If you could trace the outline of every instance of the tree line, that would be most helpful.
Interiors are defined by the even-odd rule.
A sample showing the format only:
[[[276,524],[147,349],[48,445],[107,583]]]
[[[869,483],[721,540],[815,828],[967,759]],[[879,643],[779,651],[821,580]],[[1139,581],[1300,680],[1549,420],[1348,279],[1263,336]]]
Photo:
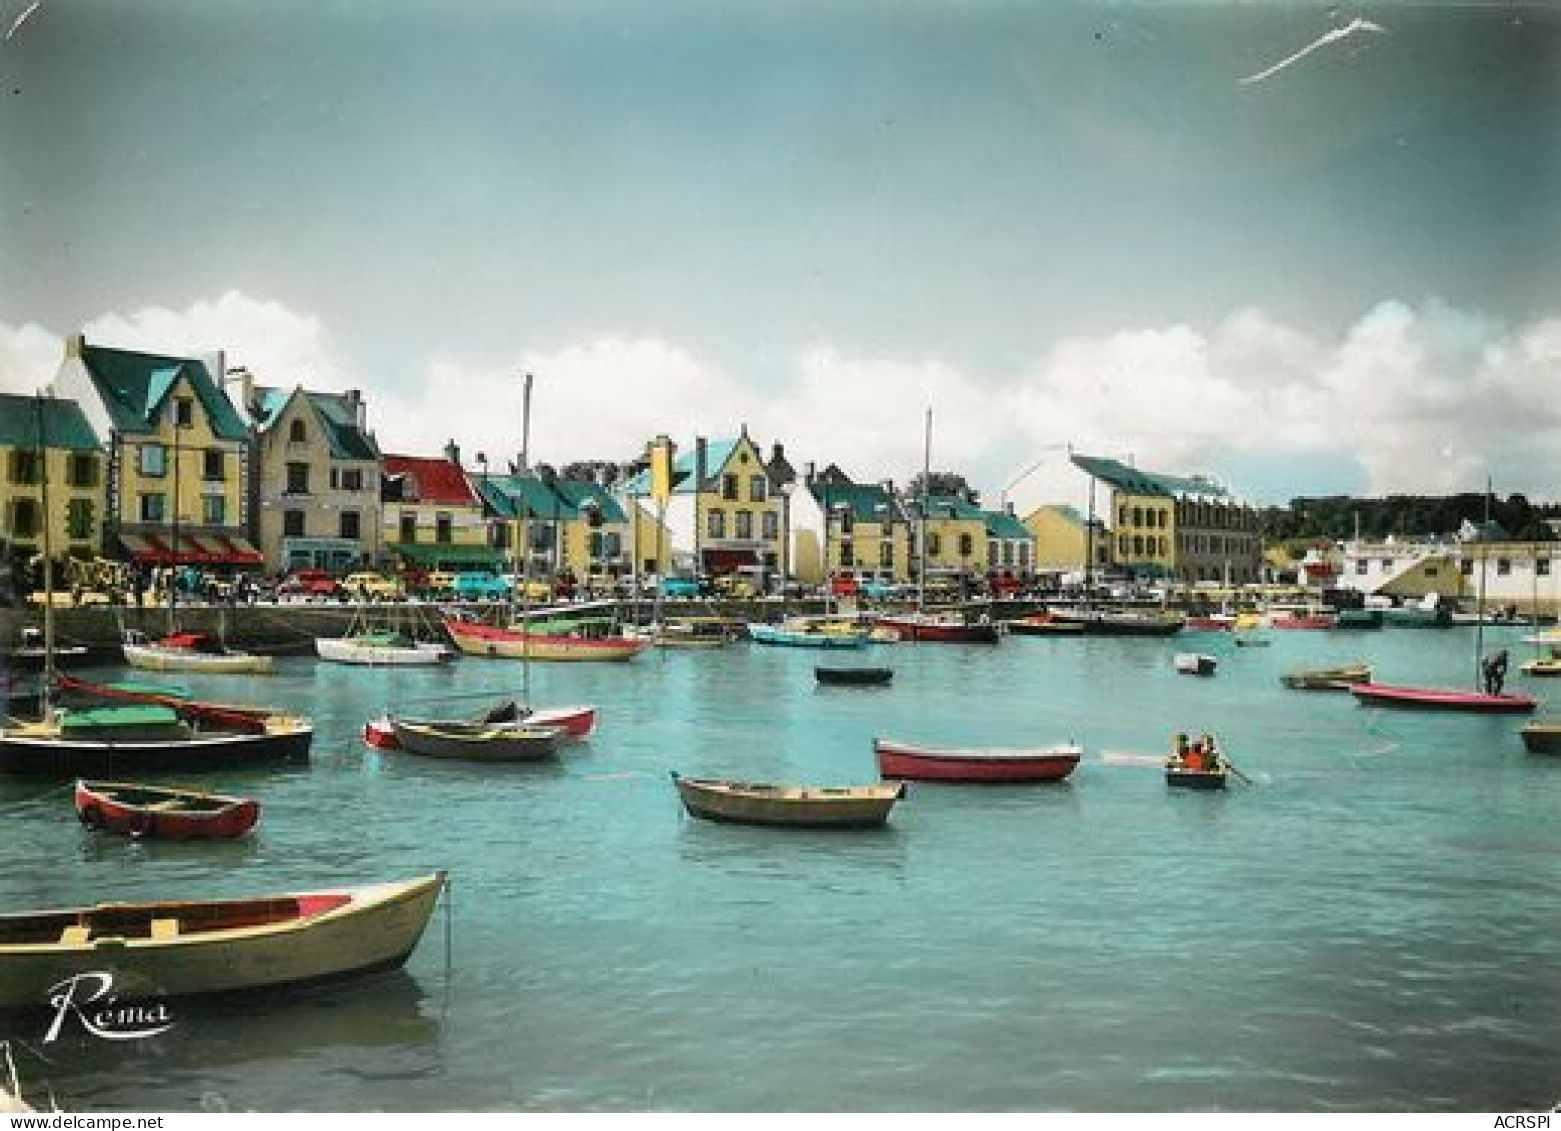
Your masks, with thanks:
[[[1348,496],[1299,497],[1292,499],[1287,507],[1266,507],[1260,512],[1265,536],[1274,541],[1325,538],[1343,541],[1357,536],[1378,541],[1390,535],[1400,538],[1447,536],[1457,532],[1465,521],[1481,527],[1489,518],[1510,541],[1557,541],[1557,532],[1545,521],[1561,518],[1561,504],[1534,504],[1523,494],[1511,494],[1504,499],[1476,492],[1442,496],[1391,495],[1381,498],[1359,498]]]

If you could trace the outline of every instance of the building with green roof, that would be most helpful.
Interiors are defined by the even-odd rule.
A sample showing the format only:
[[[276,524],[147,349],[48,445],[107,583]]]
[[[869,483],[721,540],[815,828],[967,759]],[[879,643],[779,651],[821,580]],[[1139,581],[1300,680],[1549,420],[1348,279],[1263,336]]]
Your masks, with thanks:
[[[233,567],[259,565],[261,557],[249,540],[249,432],[221,382],[227,373],[220,355],[214,361],[216,376],[205,360],[97,346],[77,335],[70,338],[54,386],[56,395],[77,401],[92,429],[103,439],[106,464],[104,477],[103,542],[106,552],[146,565],[185,563]]]
[[[90,558],[100,555],[104,482],[102,445],[77,402],[49,397],[0,394],[0,531],[16,563],[24,565],[43,550],[46,523],[50,551],[57,560],[67,556]],[[30,576],[29,570],[17,570],[18,576]]]
[[[630,514],[608,488],[595,481],[556,478],[547,467],[534,474],[489,475],[481,471],[471,482],[482,503],[492,531],[491,543],[509,552],[511,565],[518,559],[512,548],[522,544],[530,547],[530,561],[517,570],[538,578],[568,574],[591,584],[607,584],[633,571]]]
[[[239,401],[254,430],[251,476],[257,542],[269,571],[280,573],[299,568],[319,568],[340,575],[359,569],[381,568],[385,541],[381,500],[381,451],[367,424],[366,404],[359,390],[331,393],[305,389],[302,385],[286,388],[254,385],[248,373],[240,370]]]
[[[900,585],[912,581],[912,526],[892,482],[856,483],[833,463],[817,474],[809,464],[800,490],[792,497],[795,575],[807,584],[824,584],[825,576]]]
[[[1110,458],[1073,454],[1072,462],[1092,478],[1091,498],[1096,484],[1104,484],[1111,492],[1104,512],[1112,529],[1109,541],[1112,567],[1133,578],[1154,579],[1173,578],[1187,584],[1216,581],[1226,584],[1249,584],[1263,580],[1263,561],[1259,517],[1255,508],[1238,502],[1226,487],[1203,475],[1175,476],[1139,469]]]

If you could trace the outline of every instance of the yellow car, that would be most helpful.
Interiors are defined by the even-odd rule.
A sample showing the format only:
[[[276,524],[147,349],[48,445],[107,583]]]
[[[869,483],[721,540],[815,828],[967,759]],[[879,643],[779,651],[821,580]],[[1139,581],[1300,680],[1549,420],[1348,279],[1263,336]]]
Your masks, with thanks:
[[[400,582],[374,572],[351,573],[342,580],[342,586],[350,596],[372,601],[399,600],[405,595]]]

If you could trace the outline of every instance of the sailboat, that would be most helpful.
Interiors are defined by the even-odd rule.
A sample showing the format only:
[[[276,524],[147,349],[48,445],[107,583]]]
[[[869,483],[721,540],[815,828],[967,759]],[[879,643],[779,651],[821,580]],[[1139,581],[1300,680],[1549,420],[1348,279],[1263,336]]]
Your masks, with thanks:
[[[1000,627],[987,616],[972,621],[966,613],[958,611],[928,612],[925,606],[926,580],[926,530],[930,482],[930,450],[932,431],[932,410],[929,406],[926,413],[922,494],[919,509],[917,609],[913,612],[880,614],[875,622],[884,635],[893,634],[893,639],[923,642],[967,642],[998,643]]]
[[[372,620],[366,610],[356,614],[343,637],[316,637],[316,651],[320,659],[343,664],[371,666],[436,666],[455,659],[455,651],[443,641],[419,638],[415,632],[408,632],[400,624],[383,620]]]
[[[199,773],[239,763],[307,761],[314,728],[307,718],[269,711],[236,711],[191,701],[175,703],[141,701],[65,707],[54,702],[60,679],[53,657],[55,642],[52,566],[46,564],[44,572],[43,638],[45,653],[37,720],[5,719],[0,728],[0,773],[40,775],[68,778],[117,774],[129,770],[174,770]],[[40,455],[40,511],[49,516],[44,400],[40,393],[36,406]],[[50,522],[42,524],[42,557],[47,564],[52,561]],[[77,689],[92,690],[93,686],[76,680]]]
[[[1410,687],[1365,683],[1352,685],[1349,689],[1359,702],[1368,705],[1484,713],[1524,713],[1534,711],[1539,701],[1533,696],[1481,689],[1480,678],[1484,674],[1483,637],[1487,554],[1482,549],[1478,592],[1475,643],[1476,690]],[[1486,497],[1486,522],[1489,523],[1490,486],[1488,482]]]

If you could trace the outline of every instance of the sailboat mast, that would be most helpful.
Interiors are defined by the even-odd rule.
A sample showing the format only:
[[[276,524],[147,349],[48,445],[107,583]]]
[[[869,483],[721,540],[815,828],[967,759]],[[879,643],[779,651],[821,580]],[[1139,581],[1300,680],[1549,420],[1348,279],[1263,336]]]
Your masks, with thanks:
[[[56,680],[52,549],[51,528],[52,524],[48,488],[48,450],[45,439],[45,418],[43,394],[39,391],[35,400],[39,473],[39,491],[42,520],[42,549],[44,580],[44,664],[40,691],[41,701],[41,717],[48,719],[51,691]]]
[[[921,498],[921,504],[919,508],[917,609],[919,613],[925,610],[928,499],[930,491],[930,451],[932,435],[932,409],[929,404],[925,416],[924,443],[924,457]]]
[[[531,529],[530,511],[526,493],[520,491],[522,517],[524,517],[524,535],[520,535],[521,525],[517,523],[517,541],[522,543],[521,597],[522,665],[522,688],[525,707],[530,708],[529,627],[529,602],[531,551]],[[529,477],[529,435],[531,396],[533,374],[526,373],[523,383],[521,475]],[[511,623],[514,624],[514,594],[511,589]]]
[[[1491,518],[1491,481],[1488,476],[1484,505],[1484,522],[1478,538],[1480,549],[1480,567],[1477,595],[1475,647],[1475,685],[1477,690],[1482,688],[1483,662],[1483,635],[1486,589],[1486,571],[1488,556],[1488,546],[1486,540],[1488,536]]]

